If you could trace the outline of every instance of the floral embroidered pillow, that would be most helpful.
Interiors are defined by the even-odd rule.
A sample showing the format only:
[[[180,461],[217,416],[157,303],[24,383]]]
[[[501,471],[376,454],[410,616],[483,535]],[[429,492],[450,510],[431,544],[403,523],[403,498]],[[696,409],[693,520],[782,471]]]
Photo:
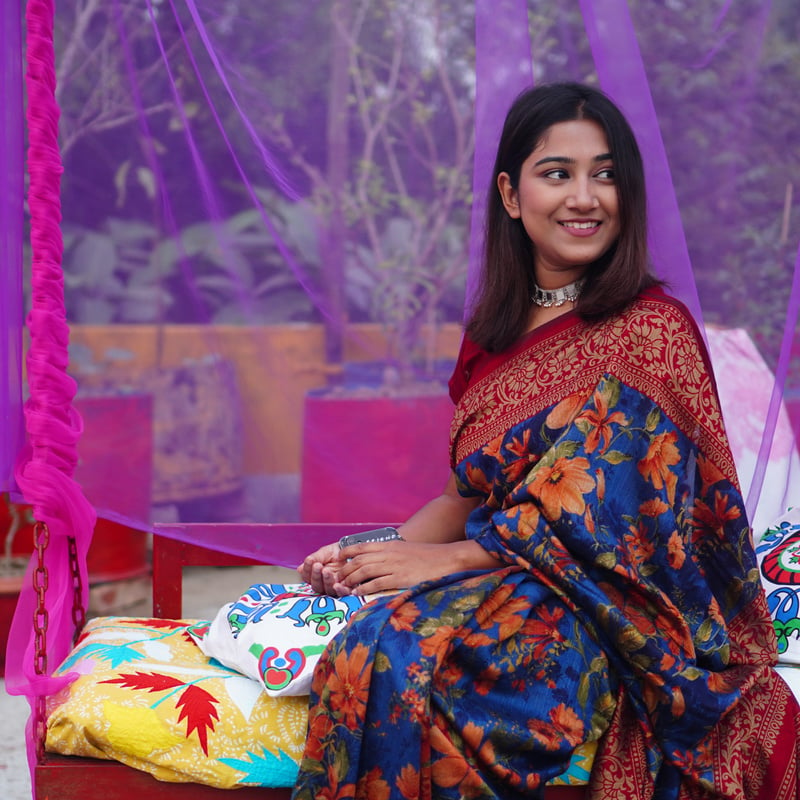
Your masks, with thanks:
[[[769,526],[758,542],[756,552],[763,583],[778,642],[779,661],[794,664],[800,664],[800,507],[790,509]]]
[[[259,584],[251,585],[237,601],[224,605],[207,628],[194,628],[192,634],[202,651],[222,664],[262,683],[268,694],[275,697],[305,695],[309,693],[314,668],[329,641],[346,625],[351,616],[370,599],[356,596],[334,597],[315,593],[309,584]]]

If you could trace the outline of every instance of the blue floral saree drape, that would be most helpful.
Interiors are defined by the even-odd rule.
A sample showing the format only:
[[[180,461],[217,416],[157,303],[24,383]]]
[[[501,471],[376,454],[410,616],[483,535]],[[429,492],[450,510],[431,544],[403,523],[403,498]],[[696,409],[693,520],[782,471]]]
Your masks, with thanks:
[[[483,500],[468,520],[466,533],[508,566],[494,571],[455,574],[368,604],[329,648],[315,673],[309,716],[309,734],[295,798],[506,798],[539,796],[546,781],[563,772],[578,744],[600,740],[589,789],[597,798],[797,798],[797,703],[772,668],[776,658],[774,635],[757,572],[747,520],[703,342],[684,308],[657,290],[644,294],[622,315],[593,325],[569,313],[533,332],[508,352],[491,356],[466,341],[450,388],[457,402],[451,433],[452,462],[463,493]]]

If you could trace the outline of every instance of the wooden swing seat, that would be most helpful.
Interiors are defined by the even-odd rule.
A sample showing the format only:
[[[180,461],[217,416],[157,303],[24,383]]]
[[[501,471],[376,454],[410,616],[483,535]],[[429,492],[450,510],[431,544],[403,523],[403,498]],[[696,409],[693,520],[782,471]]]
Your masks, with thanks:
[[[159,781],[148,773],[114,761],[45,753],[34,767],[35,800],[190,800],[289,800],[292,789],[249,787],[222,789],[200,784]],[[229,555],[203,546],[190,544],[163,536],[155,536],[153,543],[152,584],[153,617],[179,620],[182,616],[182,577],[184,566],[243,566],[264,564],[259,560]],[[583,800],[587,795],[587,786],[547,786],[544,794],[545,800]],[[344,534],[342,524],[332,525],[332,540]],[[274,526],[264,525],[265,529],[280,527],[281,531],[291,527],[286,525]],[[354,525],[353,530],[363,529]]]

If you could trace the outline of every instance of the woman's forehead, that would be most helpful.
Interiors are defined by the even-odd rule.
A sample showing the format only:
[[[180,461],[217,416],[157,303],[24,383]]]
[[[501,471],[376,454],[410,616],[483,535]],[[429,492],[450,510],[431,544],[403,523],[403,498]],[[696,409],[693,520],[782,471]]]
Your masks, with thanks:
[[[555,123],[548,128],[537,143],[532,153],[536,154],[551,153],[560,155],[577,154],[589,154],[593,157],[602,154],[610,154],[610,149],[607,136],[601,125],[593,120],[587,119],[578,119]]]

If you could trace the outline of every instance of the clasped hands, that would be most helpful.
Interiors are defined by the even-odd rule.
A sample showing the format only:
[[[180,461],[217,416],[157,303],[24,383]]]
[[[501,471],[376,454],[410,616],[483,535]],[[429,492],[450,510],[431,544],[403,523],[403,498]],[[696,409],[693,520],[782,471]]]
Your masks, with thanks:
[[[338,543],[327,545],[308,555],[298,567],[299,576],[318,593],[340,596],[353,594],[362,595],[402,589],[424,581],[439,578],[452,572],[452,557],[448,544],[412,542],[398,540],[378,543],[363,543],[340,549]]]

